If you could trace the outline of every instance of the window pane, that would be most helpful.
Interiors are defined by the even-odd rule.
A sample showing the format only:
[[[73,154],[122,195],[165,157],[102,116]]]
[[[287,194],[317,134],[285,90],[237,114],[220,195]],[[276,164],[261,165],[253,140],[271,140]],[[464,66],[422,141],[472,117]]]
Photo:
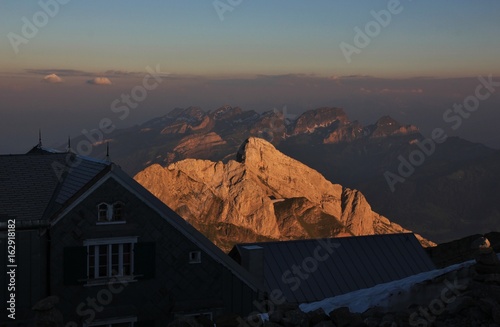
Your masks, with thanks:
[[[123,244],[123,264],[130,264],[131,262],[131,244]]]
[[[113,207],[113,220],[122,220],[122,216],[123,206],[121,203],[115,203]]]
[[[107,220],[107,216],[108,206],[107,204],[100,204],[98,207],[98,220],[101,221],[105,221]]]
[[[117,275],[119,275],[119,264],[114,262],[113,263],[111,267],[111,274],[112,276]],[[116,255],[116,260],[118,260],[118,258]]]
[[[112,254],[111,261],[111,275],[118,275],[119,273],[119,244],[114,244],[112,245],[111,246],[111,256]]]
[[[89,279],[94,279],[99,278],[110,277],[118,275],[122,275],[131,276],[133,272],[133,243],[117,243],[119,244],[95,245],[88,246],[88,275]]]
[[[126,276],[130,276],[131,274],[130,264],[125,265],[124,263],[123,270],[123,275]]]
[[[126,275],[131,275],[131,258],[132,252],[131,254],[132,248],[132,244],[128,243],[127,244],[123,244],[123,274]]]
[[[97,277],[104,277],[108,276],[108,257],[107,253],[108,249],[108,246],[104,245],[100,246],[99,247],[99,263],[98,272],[99,276]]]
[[[126,264],[130,264],[131,260],[130,253],[124,253],[123,256],[123,262],[124,266]]]

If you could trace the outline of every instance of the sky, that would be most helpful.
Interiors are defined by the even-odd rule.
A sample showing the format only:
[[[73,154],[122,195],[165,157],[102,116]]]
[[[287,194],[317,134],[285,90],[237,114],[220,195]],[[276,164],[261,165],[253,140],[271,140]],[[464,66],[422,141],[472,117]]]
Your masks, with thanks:
[[[47,143],[56,143],[70,135],[76,136],[84,129],[94,128],[103,117],[114,117],[118,127],[132,126],[163,114],[176,107],[199,106],[209,111],[225,104],[261,111],[285,106],[295,114],[320,106],[342,106],[353,120],[372,123],[380,116],[390,114],[403,122],[418,125],[425,133],[443,123],[443,112],[473,93],[478,83],[478,76],[500,76],[500,2],[495,0],[476,2],[459,0],[421,1],[402,0],[378,1],[319,0],[315,1],[281,0],[236,0],[146,1],[114,0],[101,1],[53,0],[27,1],[3,0],[0,6],[0,153],[20,153],[36,143],[40,127]],[[461,129],[452,132],[468,139],[500,148],[500,140],[496,135],[500,91],[487,99]],[[149,92],[125,120],[117,120],[111,104],[141,85],[149,73],[147,67],[160,70],[161,82]]]

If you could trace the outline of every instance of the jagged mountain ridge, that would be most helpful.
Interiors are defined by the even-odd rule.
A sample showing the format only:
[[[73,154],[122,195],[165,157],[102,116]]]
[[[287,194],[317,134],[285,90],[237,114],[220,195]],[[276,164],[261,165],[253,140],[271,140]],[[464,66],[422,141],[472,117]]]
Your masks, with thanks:
[[[276,150],[272,144],[262,139],[252,137],[245,142],[238,154],[238,161],[230,160],[227,164],[205,160],[187,159],[171,164],[165,168],[159,165],[153,165],[138,173],[134,178],[151,192],[197,228],[225,251],[229,251],[234,244],[240,242],[253,242],[261,240],[279,240],[388,233],[407,232],[409,231],[373,211],[361,192],[331,183],[316,171]],[[428,245],[433,243],[419,237],[423,244]]]
[[[459,138],[451,137],[437,148],[412,175],[397,185],[393,193],[384,177],[385,171],[397,172],[400,156],[406,157],[417,148],[415,141],[425,139],[414,125],[404,125],[387,116],[381,118],[373,124],[364,126],[357,121],[351,121],[343,109],[326,107],[307,111],[297,117],[292,117],[283,110],[274,110],[262,113],[231,106],[224,106],[208,112],[196,107],[178,108],[165,115],[127,129],[120,129],[106,136],[110,143],[111,159],[132,175],[155,163],[164,166],[188,158],[227,162],[235,156],[239,146],[247,138],[253,136],[265,138],[287,155],[322,173],[328,180],[362,191],[376,211],[396,222],[437,242],[444,242],[474,233],[482,233],[496,228],[496,222],[500,221],[500,203],[493,198],[500,192],[500,152]],[[92,155],[104,157],[106,152],[105,143],[95,144]]]
[[[325,107],[307,111],[295,119],[288,118],[285,111],[273,110],[261,113],[227,105],[207,112],[198,107],[177,108],[163,116],[152,119],[140,125],[115,131],[105,141],[112,143],[114,161],[120,162],[123,169],[130,173],[134,174],[153,163],[164,165],[187,158],[192,158],[227,161],[234,156],[238,147],[246,138],[254,136],[266,139],[276,146],[285,140],[299,138],[303,135],[313,137],[315,142],[323,144],[333,144],[358,140],[387,137],[394,135],[404,135],[417,133],[418,129],[411,125],[404,126],[386,115],[374,124],[364,127],[357,121],[350,121],[342,108]],[[104,142],[100,141],[93,144],[96,154],[104,153]]]

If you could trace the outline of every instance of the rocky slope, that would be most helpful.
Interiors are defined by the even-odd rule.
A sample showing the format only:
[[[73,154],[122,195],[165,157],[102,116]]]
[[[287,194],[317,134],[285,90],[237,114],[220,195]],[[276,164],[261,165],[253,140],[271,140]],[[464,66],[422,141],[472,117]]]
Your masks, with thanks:
[[[202,232],[221,248],[227,251],[237,242],[252,242],[269,239],[288,239],[405,232],[405,229],[373,211],[361,192],[331,183],[316,171],[276,150],[272,144],[262,139],[251,137],[241,147],[236,160],[230,160],[227,164],[205,160],[186,159],[169,165],[165,168],[157,164],[149,167],[137,174],[134,178],[145,187]],[[425,246],[433,243],[420,238]]]
[[[438,242],[445,242],[474,233],[483,233],[497,228],[500,217],[500,203],[496,198],[500,191],[500,152],[456,137],[450,137],[443,143],[438,145],[432,155],[424,157],[426,161],[392,190],[384,176],[384,172],[398,173],[401,157],[408,159],[412,151],[420,151],[416,141],[425,139],[415,126],[402,124],[388,116],[382,117],[372,124],[366,125],[350,120],[343,108],[325,107],[307,111],[299,115],[291,115],[285,108],[261,113],[227,105],[208,112],[197,107],[177,108],[164,115],[127,129],[118,129],[106,135],[110,148],[111,159],[132,175],[153,164],[164,166],[189,158],[227,162],[234,159],[241,143],[249,137],[255,136],[268,140],[281,152],[320,172],[328,180],[362,192],[366,197],[375,211],[408,228]],[[91,156],[104,158],[106,154],[106,142],[95,142]],[[71,142],[78,145],[78,138]]]
[[[472,235],[456,240],[445,243],[442,243],[436,246],[426,248],[427,253],[431,258],[436,266],[440,268],[460,263],[466,261],[475,259],[478,250],[473,247],[474,241],[483,236],[487,238],[490,242],[491,247],[496,253],[500,253],[500,232],[491,232],[483,235],[479,234]]]
[[[393,136],[412,135],[418,133],[418,129],[411,125],[402,125],[386,115],[373,125],[363,126],[357,121],[351,122],[343,109],[334,107],[324,107],[307,111],[292,120],[286,110],[273,110],[262,113],[226,105],[208,113],[198,107],[176,108],[164,116],[152,119],[139,126],[113,132],[106,141],[110,142],[114,160],[121,164],[123,169],[132,174],[136,173],[153,163],[165,165],[188,158],[205,159],[216,161],[233,159],[240,144],[249,137],[253,136],[266,139],[277,147],[287,139],[298,146],[309,141],[311,145],[318,144],[336,144],[358,140],[382,138]],[[97,156],[106,149],[105,142],[100,141],[93,145]]]

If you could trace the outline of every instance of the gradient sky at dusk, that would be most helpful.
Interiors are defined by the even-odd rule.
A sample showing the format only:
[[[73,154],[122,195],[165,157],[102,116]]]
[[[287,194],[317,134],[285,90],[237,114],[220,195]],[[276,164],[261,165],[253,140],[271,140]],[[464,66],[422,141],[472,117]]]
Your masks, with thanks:
[[[37,1],[10,1],[0,3],[0,29],[2,33],[0,70],[13,72],[31,68],[60,68],[97,71],[115,70],[140,71],[148,64],[159,63],[170,72],[184,74],[234,74],[245,73],[272,74],[299,73],[329,75],[426,76],[459,76],[500,71],[498,52],[500,41],[500,2],[493,0],[477,2],[460,0],[418,1],[401,0],[402,12],[393,16],[391,21],[361,54],[353,56],[352,64],[346,63],[339,46],[342,41],[353,44],[355,26],[363,27],[373,18],[369,12],[386,9],[388,1],[364,0],[360,1],[336,0],[303,1],[295,0],[242,0],[240,4],[224,14],[224,21],[220,20],[212,1],[133,1],[129,0],[85,1],[73,1],[61,6],[59,10],[28,44],[21,44],[19,54],[14,54],[6,36],[8,32],[21,33],[23,15],[31,20],[34,14],[41,9]]]
[[[474,90],[478,75],[500,76],[500,4],[499,0],[469,1],[400,0],[402,9],[359,54],[354,54],[348,64],[339,46],[342,41],[352,45],[356,27],[363,29],[373,18],[370,12],[387,9],[388,1],[319,0],[315,1],[281,0],[243,0],[220,20],[212,0],[170,1],[92,0],[82,1],[72,0],[59,7],[58,13],[15,53],[9,41],[9,33],[22,35],[23,17],[31,21],[36,13],[42,10],[38,1],[0,1],[0,152],[21,152],[28,146],[40,127],[49,141],[64,139],[66,135],[76,135],[84,128],[94,128],[99,119],[110,114],[110,103],[139,83],[146,73],[145,67],[159,65],[170,77],[144,101],[136,112],[120,126],[124,127],[150,119],[176,107],[200,106],[208,111],[227,103],[260,111],[285,105],[296,113],[319,106],[344,106],[350,117],[370,123],[378,117],[389,113],[406,123],[420,124],[424,131],[440,124],[442,112]],[[470,122],[470,126],[456,132],[460,135],[500,147],[500,140],[491,141],[496,132],[492,124],[497,121],[498,97],[497,93]],[[99,76],[108,77],[113,85],[89,85],[87,81]],[[59,84],[41,83],[43,76],[57,74],[64,82]],[[480,127],[481,137],[471,126]],[[392,91],[379,94],[384,88]],[[355,83],[348,80],[357,75]]]

